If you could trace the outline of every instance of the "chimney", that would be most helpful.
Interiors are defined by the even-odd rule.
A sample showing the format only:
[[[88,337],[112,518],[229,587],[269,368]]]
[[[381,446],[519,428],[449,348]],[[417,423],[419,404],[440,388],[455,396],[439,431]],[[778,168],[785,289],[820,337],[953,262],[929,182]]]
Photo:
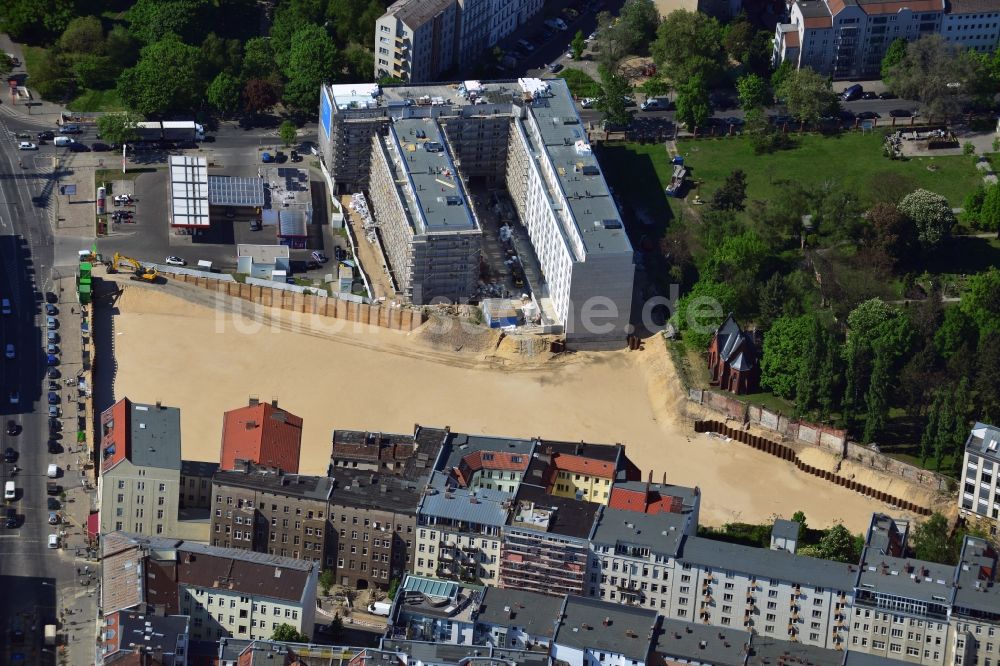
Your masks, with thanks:
[[[157,409],[162,409],[162,402],[159,400],[157,400],[155,404],[156,404]]]
[[[250,420],[245,423],[245,426],[246,430],[253,430],[257,425],[255,420]]]
[[[276,409],[278,408],[278,400],[276,399],[272,399],[271,402],[271,406]]]
[[[666,473],[664,470],[662,477],[662,483],[665,487],[666,483]]]
[[[255,407],[259,405],[259,398],[255,396],[251,396],[249,399],[249,407]]]

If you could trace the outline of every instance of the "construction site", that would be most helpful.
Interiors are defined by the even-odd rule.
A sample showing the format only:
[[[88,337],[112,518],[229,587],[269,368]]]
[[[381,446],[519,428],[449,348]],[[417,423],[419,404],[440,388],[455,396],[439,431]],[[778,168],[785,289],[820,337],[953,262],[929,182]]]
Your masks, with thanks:
[[[416,422],[476,433],[626,444],[629,455],[644,472],[672,483],[699,487],[703,490],[702,522],[711,526],[736,521],[755,522],[804,510],[813,525],[821,526],[840,521],[853,531],[862,531],[873,510],[893,510],[858,493],[831,484],[761,452],[724,437],[695,433],[685,396],[662,341],[653,337],[638,351],[556,353],[484,327],[452,326],[436,317],[407,333],[367,325],[339,326],[330,318],[263,307],[248,308],[241,301],[173,280],[155,286],[126,278],[128,272],[107,275],[121,290],[109,314],[116,365],[113,390],[115,398],[130,394],[178,406],[182,412],[184,459],[217,459],[219,419],[228,406],[244,401],[249,393],[280,400],[304,418],[302,473],[324,473],[328,464],[330,434],[334,428],[406,433]],[[925,489],[901,487],[899,480],[867,471],[863,483],[930,502]],[[174,336],[162,333],[181,330],[192,343],[179,350]],[[316,390],[327,379],[334,390]]]

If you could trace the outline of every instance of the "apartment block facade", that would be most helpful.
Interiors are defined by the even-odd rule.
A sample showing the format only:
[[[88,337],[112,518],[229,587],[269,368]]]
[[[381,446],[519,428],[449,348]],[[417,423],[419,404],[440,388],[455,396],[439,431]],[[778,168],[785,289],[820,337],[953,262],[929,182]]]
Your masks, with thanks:
[[[992,53],[1000,44],[1000,7],[992,0],[948,0],[948,8],[942,23],[941,36],[948,42],[954,44],[964,50],[972,50],[982,53]]]
[[[1000,521],[1000,489],[998,479],[1000,475],[1000,429],[983,423],[975,423],[966,442],[963,462],[961,487],[958,499],[959,511],[964,517],[982,523],[988,530],[991,535],[996,535]]]
[[[178,513],[180,496],[181,468],[180,414],[177,408],[137,403],[124,398],[101,413],[100,475],[98,482],[101,534],[124,530],[147,535],[178,535]]]
[[[476,282],[466,270],[478,262],[480,227],[473,202],[464,191],[463,178],[479,177],[505,188],[537,257],[543,280],[531,286],[548,326],[562,327],[569,344],[578,347],[614,346],[624,337],[631,314],[634,257],[621,218],[587,139],[568,88],[562,80],[521,79],[516,83],[466,81],[457,88],[445,85],[379,86],[372,84],[326,86],[321,90],[319,147],[336,193],[367,191],[373,222],[381,237],[395,281],[414,302],[427,302],[432,294],[453,295]]]
[[[410,83],[418,83],[439,80],[445,72],[460,72],[478,61],[488,49],[529,21],[544,6],[544,0],[396,0],[376,22],[374,75],[377,80],[391,75]]]
[[[213,503],[211,517],[211,546],[245,549],[277,556],[310,561],[322,565],[327,561],[331,524],[329,505],[333,484],[330,478],[289,474],[275,468],[259,467],[244,461],[234,470],[217,472],[213,481]]]
[[[856,79],[879,78],[882,60],[889,45],[898,38],[910,41],[925,35],[941,33],[946,11],[945,0],[920,0],[904,3],[887,0],[797,0],[790,5],[789,23],[779,23],[776,28],[774,44],[774,64],[789,60],[798,68],[807,67],[836,79]]]

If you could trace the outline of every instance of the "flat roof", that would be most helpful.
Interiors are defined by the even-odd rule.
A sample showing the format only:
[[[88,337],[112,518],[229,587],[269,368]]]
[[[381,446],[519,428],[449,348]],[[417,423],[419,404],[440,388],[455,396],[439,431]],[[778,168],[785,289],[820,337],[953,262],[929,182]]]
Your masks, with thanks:
[[[345,468],[333,468],[332,475],[334,489],[331,498],[331,505],[349,506],[357,508],[390,511],[414,516],[420,500],[423,485],[412,477]]]
[[[754,635],[751,645],[750,657],[746,666],[769,666],[780,663],[801,665],[806,664],[813,666],[842,666],[845,656],[843,651],[823,648],[798,642],[787,641],[759,635]]]
[[[393,148],[389,153],[405,183],[398,188],[408,201],[408,217],[415,234],[439,233],[476,230],[478,225],[472,214],[471,205],[453,162],[439,124],[431,119],[403,119],[392,122],[386,144]]]
[[[573,221],[586,249],[587,254],[600,253],[631,252],[631,247],[616,205],[611,195],[599,164],[591,149],[585,128],[581,122],[572,96],[564,79],[546,79],[552,95],[537,97],[526,107],[535,119],[544,144],[544,148],[558,175],[558,182],[568,201]]]
[[[996,549],[983,539],[967,536],[963,543],[960,562],[957,568],[958,583],[953,603],[959,613],[964,615],[973,612],[1000,615],[1000,573],[998,569],[998,559]]]
[[[744,657],[752,638],[750,632],[737,629],[693,623],[664,617],[653,650],[669,661],[682,661],[719,666],[744,666]]]
[[[330,93],[335,105],[339,108],[346,108],[354,106],[375,106],[377,102],[376,98],[379,91],[379,86],[376,82],[362,83],[330,84],[326,86]]]
[[[249,472],[234,470],[219,470],[213,478],[213,484],[236,487],[278,495],[308,499],[324,502],[330,497],[333,485],[330,478],[323,476],[309,476],[285,473],[279,470],[251,467]]]
[[[219,206],[264,207],[265,203],[265,195],[264,180],[259,177],[240,177],[217,175],[209,175],[208,180],[208,196],[210,205]]]
[[[418,28],[438,14],[448,9],[454,0],[397,0],[386,9],[386,14],[392,15],[412,29]]]
[[[688,519],[686,515],[664,512],[649,514],[627,510],[604,507],[598,517],[592,538],[594,544],[613,546],[618,544],[637,546],[647,548],[652,552],[674,558],[678,556],[684,535],[684,528]]]
[[[552,596],[525,590],[491,587],[486,587],[479,608],[477,622],[505,627],[517,626],[531,636],[552,637],[556,621],[559,617],[563,600],[563,596]]]
[[[680,557],[683,561],[718,570],[735,570],[761,577],[842,591],[852,590],[856,577],[856,566],[848,564],[793,554],[787,551],[753,547],[713,540],[701,537],[687,537],[683,542]]]
[[[466,523],[502,527],[506,522],[508,512],[504,505],[511,499],[511,494],[495,490],[481,488],[475,491],[450,486],[447,476],[441,472],[434,472],[420,504],[419,514],[445,518]]]
[[[459,590],[459,584],[454,582],[445,581],[408,574],[404,580],[402,587],[404,592],[419,592],[429,597],[456,600]]]
[[[211,478],[220,467],[220,463],[216,462],[188,460],[181,460],[181,475],[189,477],[200,477]]]
[[[629,660],[646,661],[653,639],[650,634],[657,624],[657,610],[632,607],[568,594],[563,610],[563,619],[558,628],[554,642],[569,647],[621,654]]]
[[[177,470],[181,470],[181,453],[180,412],[178,408],[144,404],[131,402],[129,460],[135,466]]]
[[[953,579],[956,571],[954,566],[888,555],[875,548],[869,546],[864,549],[861,565],[861,573],[858,579],[858,589],[877,594],[887,594],[932,604],[949,605],[954,587]]]
[[[585,540],[589,537],[600,505],[596,503],[547,494],[543,487],[522,483],[518,489],[508,523],[512,528],[530,529]]]
[[[209,190],[206,158],[193,156],[175,156],[169,157],[170,223],[174,226],[199,227],[209,227]]]
[[[783,519],[775,519],[772,529],[772,537],[780,538],[797,541],[801,524],[795,521]]]
[[[251,257],[255,263],[275,263],[277,259],[287,259],[291,256],[288,245],[274,244],[237,244],[237,257]]]

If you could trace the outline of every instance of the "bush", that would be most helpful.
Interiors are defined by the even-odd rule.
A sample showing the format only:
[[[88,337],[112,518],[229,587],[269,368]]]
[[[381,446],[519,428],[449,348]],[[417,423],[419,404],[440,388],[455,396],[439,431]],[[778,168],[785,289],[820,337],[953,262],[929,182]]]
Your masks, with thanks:
[[[975,155],[975,147],[973,143],[968,141],[963,144],[962,149],[964,155]]]

